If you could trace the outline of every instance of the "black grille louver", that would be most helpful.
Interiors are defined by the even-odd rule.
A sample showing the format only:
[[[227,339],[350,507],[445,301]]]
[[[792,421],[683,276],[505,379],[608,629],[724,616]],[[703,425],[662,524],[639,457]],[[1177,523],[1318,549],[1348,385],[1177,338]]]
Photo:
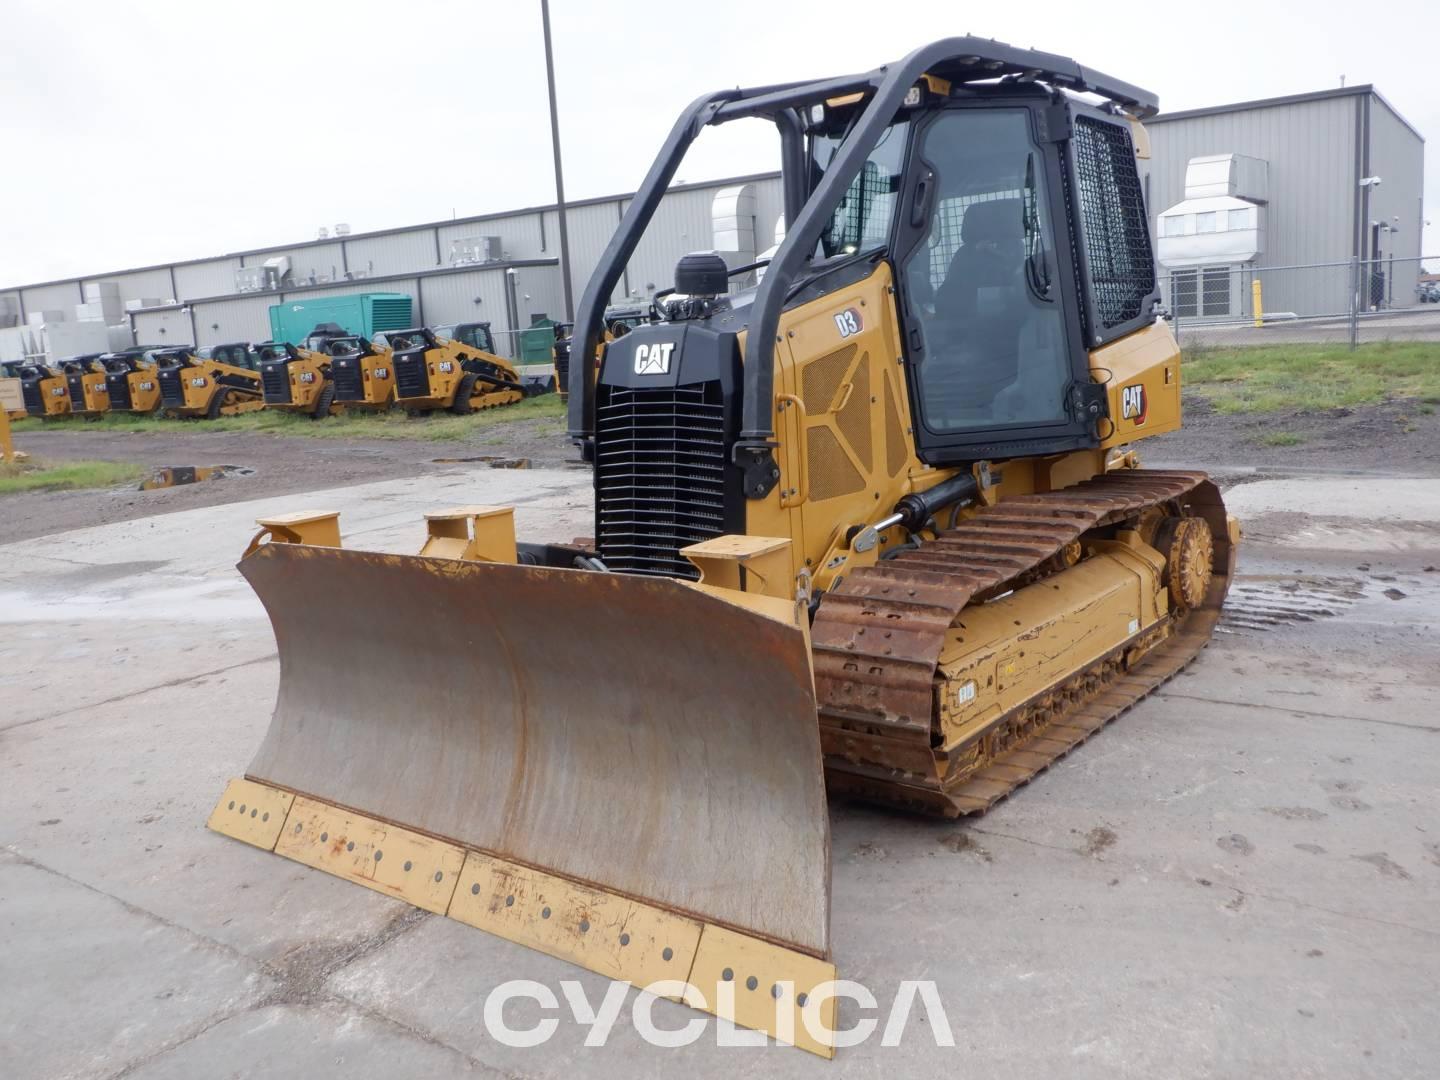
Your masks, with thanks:
[[[724,397],[718,381],[676,387],[636,389],[614,386],[598,386],[596,418],[597,549],[603,561],[613,571],[699,579],[698,570],[679,552],[682,547],[725,534],[727,448]]]
[[[1082,115],[1076,117],[1070,151],[1073,158],[1074,184],[1072,214],[1078,209],[1080,231],[1084,242],[1092,340],[1108,340],[1116,331],[1147,315],[1156,291],[1155,265],[1141,180],[1136,163],[1134,144],[1127,125]]]
[[[84,376],[79,374],[67,375],[68,390],[72,411],[86,411],[86,404],[84,390]]]
[[[128,410],[132,408],[132,401],[128,379],[125,374],[109,374],[106,378],[107,391],[112,410]]]
[[[40,386],[40,379],[28,378],[22,381],[22,398],[27,409],[32,415],[43,415],[44,408],[43,397]]]
[[[177,366],[160,369],[157,376],[163,405],[170,408],[183,408],[185,404],[185,396],[183,382],[186,370]]]
[[[339,401],[364,401],[363,377],[360,358],[337,359],[332,361],[331,370],[335,399]]]
[[[412,350],[394,353],[394,362],[397,396],[401,398],[424,398],[430,396],[430,384],[424,347]]]
[[[267,404],[285,404],[291,402],[291,387],[287,361],[274,361],[261,364],[261,377],[264,399]]]

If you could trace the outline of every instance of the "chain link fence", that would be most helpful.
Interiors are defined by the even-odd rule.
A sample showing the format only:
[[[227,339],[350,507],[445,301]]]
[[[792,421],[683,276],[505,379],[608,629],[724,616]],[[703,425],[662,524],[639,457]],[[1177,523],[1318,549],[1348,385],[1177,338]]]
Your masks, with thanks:
[[[1271,267],[1227,266],[1163,270],[1160,280],[1166,309],[1182,346],[1226,348],[1284,344],[1342,344],[1350,346],[1383,341],[1440,341],[1440,281],[1428,281],[1432,270],[1440,276],[1440,257],[1386,258]]]

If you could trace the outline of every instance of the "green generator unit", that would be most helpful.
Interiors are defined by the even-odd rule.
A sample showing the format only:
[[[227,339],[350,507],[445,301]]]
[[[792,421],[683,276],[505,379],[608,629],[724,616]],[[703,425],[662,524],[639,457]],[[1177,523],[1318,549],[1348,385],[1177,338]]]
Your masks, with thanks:
[[[411,296],[398,293],[366,293],[362,294],[316,297],[310,300],[301,296],[270,307],[271,339],[278,342],[303,343],[316,326],[327,323],[337,324],[350,334],[373,340],[377,334],[414,326]]]

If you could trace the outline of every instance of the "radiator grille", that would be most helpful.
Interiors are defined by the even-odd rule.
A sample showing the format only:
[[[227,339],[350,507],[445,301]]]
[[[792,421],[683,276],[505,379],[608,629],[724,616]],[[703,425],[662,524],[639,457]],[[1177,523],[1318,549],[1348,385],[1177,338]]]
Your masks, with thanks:
[[[22,398],[27,409],[33,414],[43,413],[44,405],[39,379],[24,379],[22,383]]]
[[[333,359],[331,369],[336,401],[359,401],[364,399],[363,381],[360,359]]]
[[[395,353],[394,362],[397,396],[401,398],[422,398],[430,396],[430,385],[424,349],[419,349],[411,353]]]
[[[1155,292],[1155,271],[1141,181],[1138,173],[1134,147],[1127,127],[1082,116],[1077,117],[1072,142],[1080,217],[1089,269],[1088,286],[1096,318],[1106,330],[1117,327],[1143,315],[1145,302]]]
[[[127,374],[109,374],[106,378],[108,394],[112,410],[128,410],[132,408],[132,401]]]
[[[67,376],[68,390],[72,411],[86,411],[83,375],[76,374]]]
[[[186,370],[177,366],[159,369],[158,378],[162,403],[167,408],[181,408],[185,406],[185,396],[183,382]]]
[[[637,390],[600,386],[596,415],[597,549],[611,570],[697,579],[700,573],[680,552],[681,547],[723,535],[726,458],[725,417],[721,385],[711,382],[671,388]]]
[[[283,404],[291,402],[291,387],[287,363],[283,361],[266,362],[260,366],[264,400],[269,404]]]

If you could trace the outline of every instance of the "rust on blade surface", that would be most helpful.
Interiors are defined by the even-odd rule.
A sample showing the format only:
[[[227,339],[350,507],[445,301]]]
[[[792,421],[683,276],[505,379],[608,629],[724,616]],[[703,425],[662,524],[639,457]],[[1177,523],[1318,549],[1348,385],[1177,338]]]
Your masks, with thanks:
[[[246,776],[324,802],[819,956],[828,956],[829,891],[828,824],[812,680],[803,631],[667,579],[410,557],[290,544],[263,545],[239,565],[269,612],[282,665],[275,716]]]
[[[1059,491],[1008,498],[939,533],[935,540],[872,567],[856,570],[821,601],[812,629],[816,687],[829,786],[833,792],[948,816],[982,812],[1042,771],[1184,667],[1208,642],[1233,574],[1234,551],[1227,534],[1226,512],[1217,488],[1203,472],[1119,470]],[[1215,543],[1210,589],[1204,604],[1167,626],[1165,638],[1132,665],[1123,656],[1109,657],[1070,678],[1054,695],[1065,707],[997,718],[993,731],[1008,725],[1025,734],[975,769],[954,746],[947,752],[936,729],[938,665],[946,637],[964,607],[1029,583],[1060,567],[1065,549],[1090,530],[1128,520],[1162,503],[1206,521]]]

